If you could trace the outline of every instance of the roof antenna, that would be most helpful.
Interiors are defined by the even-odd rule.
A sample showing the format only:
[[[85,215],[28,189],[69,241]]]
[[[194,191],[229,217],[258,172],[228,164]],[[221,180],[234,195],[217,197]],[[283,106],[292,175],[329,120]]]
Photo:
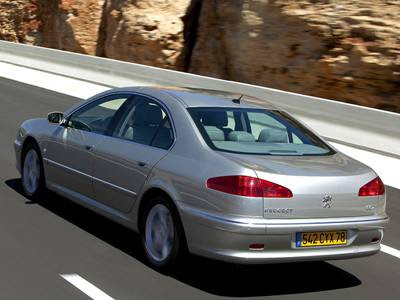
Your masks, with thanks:
[[[231,101],[237,104],[240,104],[240,102],[243,96],[243,94],[237,99],[234,99]]]

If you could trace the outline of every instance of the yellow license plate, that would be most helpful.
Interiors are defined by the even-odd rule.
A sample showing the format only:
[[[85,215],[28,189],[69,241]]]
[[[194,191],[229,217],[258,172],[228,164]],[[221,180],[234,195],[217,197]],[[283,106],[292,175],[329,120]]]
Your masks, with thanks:
[[[315,247],[324,246],[339,245],[343,245],[347,244],[347,231],[330,231],[326,232],[302,232],[296,233],[296,247]]]

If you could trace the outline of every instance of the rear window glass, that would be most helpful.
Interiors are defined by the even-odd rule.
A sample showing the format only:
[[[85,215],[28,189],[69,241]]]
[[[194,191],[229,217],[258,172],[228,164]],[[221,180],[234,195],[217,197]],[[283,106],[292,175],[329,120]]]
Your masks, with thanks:
[[[189,108],[188,110],[204,139],[212,149],[217,150],[235,153],[269,155],[326,155],[335,153],[329,146],[313,133],[287,114],[281,111],[260,109],[234,108],[225,108],[201,107],[199,108]]]

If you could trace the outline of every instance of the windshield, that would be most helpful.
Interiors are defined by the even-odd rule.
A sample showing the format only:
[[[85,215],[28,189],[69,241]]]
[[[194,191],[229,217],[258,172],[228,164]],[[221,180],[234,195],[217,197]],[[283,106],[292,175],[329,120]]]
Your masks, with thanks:
[[[200,132],[207,143],[212,149],[217,150],[235,153],[248,154],[273,155],[326,155],[335,153],[331,148],[318,137],[294,119],[284,112],[261,109],[237,108],[202,107],[188,109]]]

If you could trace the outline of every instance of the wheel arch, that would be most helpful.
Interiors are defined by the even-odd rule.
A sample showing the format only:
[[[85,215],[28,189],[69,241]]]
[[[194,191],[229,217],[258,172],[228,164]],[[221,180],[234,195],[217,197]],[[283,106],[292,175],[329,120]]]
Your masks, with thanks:
[[[38,141],[33,137],[29,135],[30,136],[25,137],[25,138],[22,145],[21,158],[20,156],[21,166],[22,164],[22,159],[28,145],[32,144],[38,147],[39,151],[40,149],[40,147]],[[40,152],[39,154],[41,154]]]
[[[157,197],[162,197],[164,198],[172,204],[178,217],[179,217],[179,221],[185,236],[185,231],[183,225],[181,214],[177,205],[176,201],[173,196],[163,188],[158,186],[152,186],[154,187],[150,187],[141,195],[137,211],[137,220],[136,225],[139,232],[141,232],[143,223],[144,213],[147,202],[146,200],[148,200]]]
[[[32,148],[34,148],[37,153],[40,164],[40,172],[39,183],[38,187],[32,194],[28,194],[28,193],[25,189],[24,192],[25,194],[28,198],[37,200],[37,196],[42,195],[46,187],[46,180],[43,161],[42,155],[39,143],[35,138],[29,135],[24,138],[24,139],[21,146],[20,159],[21,173],[21,177],[23,181],[24,157],[29,149],[30,144]]]

